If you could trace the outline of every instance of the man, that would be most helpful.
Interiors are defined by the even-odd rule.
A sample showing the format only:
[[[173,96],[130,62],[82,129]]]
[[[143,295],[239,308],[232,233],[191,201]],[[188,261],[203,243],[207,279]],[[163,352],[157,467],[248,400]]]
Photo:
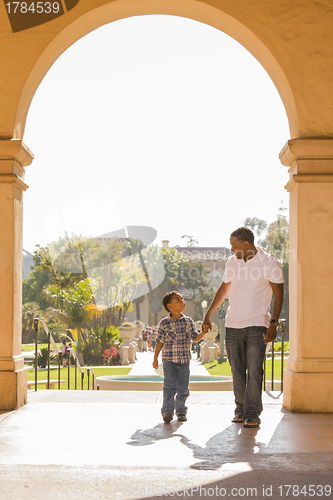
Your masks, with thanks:
[[[215,296],[208,310],[203,323],[211,328],[210,317],[229,295],[229,305],[226,317],[226,349],[233,376],[233,384],[236,407],[233,422],[244,422],[244,427],[258,427],[260,423],[260,415],[262,411],[262,396],[263,364],[265,352],[265,344],[274,341],[283,302],[283,274],[279,261],[254,245],[254,234],[249,228],[240,227],[231,234],[230,242],[233,255],[227,261],[222,283]],[[272,317],[269,312],[272,294],[274,298]]]

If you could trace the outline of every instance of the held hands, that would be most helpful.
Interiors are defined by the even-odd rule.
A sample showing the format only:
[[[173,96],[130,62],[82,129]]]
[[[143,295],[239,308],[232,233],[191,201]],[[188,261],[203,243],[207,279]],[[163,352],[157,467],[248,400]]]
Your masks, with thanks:
[[[276,336],[276,325],[273,323],[272,322],[268,328],[267,328],[264,340],[266,344],[275,340]]]
[[[212,324],[210,319],[205,317],[202,325],[202,332],[203,330],[205,334],[206,333],[210,330],[212,329]]]
[[[208,325],[204,323],[202,325],[202,331],[205,335],[210,329],[209,325]]]
[[[201,334],[200,332],[194,340],[197,342],[199,342],[210,329],[211,329],[207,323],[203,322],[202,327]]]

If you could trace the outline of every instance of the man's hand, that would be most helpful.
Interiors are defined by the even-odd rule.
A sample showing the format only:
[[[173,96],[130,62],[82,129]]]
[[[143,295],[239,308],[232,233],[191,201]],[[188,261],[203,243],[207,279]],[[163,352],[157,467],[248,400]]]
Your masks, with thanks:
[[[273,323],[272,322],[268,328],[267,327],[266,333],[264,339],[266,344],[275,340],[276,338],[276,332],[277,328],[275,324]]]
[[[205,317],[202,325],[202,330],[206,333],[210,330],[212,329],[212,324],[210,319]]]
[[[152,365],[154,369],[157,369],[158,367],[158,360],[157,358],[155,359],[154,357],[153,363]]]
[[[209,330],[210,329],[208,325],[209,324],[204,324],[203,322],[202,327],[202,332],[204,332],[206,334]]]

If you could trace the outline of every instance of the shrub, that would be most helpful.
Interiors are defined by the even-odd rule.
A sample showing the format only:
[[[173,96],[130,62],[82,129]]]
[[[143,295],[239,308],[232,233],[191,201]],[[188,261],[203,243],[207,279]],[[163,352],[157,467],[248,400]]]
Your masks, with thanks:
[[[42,348],[38,354],[37,359],[37,366],[40,368],[45,368],[47,367],[48,359],[48,349],[46,348]],[[58,357],[53,355],[50,355],[50,364],[57,364],[58,362]],[[35,368],[35,358],[32,363],[32,364]]]
[[[112,326],[108,326],[110,327],[98,328],[97,327],[96,331],[91,330],[89,334],[85,340],[85,345],[82,350],[83,356],[85,363],[95,365],[102,365],[104,362],[103,352],[104,354],[106,349],[110,349],[112,347],[117,348],[120,344],[122,342],[122,338],[119,334],[119,329]]]
[[[103,356],[104,366],[118,365],[120,361],[120,357],[118,352],[116,348],[112,346],[111,345],[110,349],[105,349]]]
[[[282,350],[282,342],[280,341],[276,341],[274,344],[274,351],[277,352],[281,352]],[[289,342],[284,341],[284,352],[289,351]]]

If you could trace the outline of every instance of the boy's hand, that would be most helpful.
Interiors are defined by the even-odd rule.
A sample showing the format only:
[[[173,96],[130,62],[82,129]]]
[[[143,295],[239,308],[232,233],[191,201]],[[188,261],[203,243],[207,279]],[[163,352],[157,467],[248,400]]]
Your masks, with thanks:
[[[154,369],[157,369],[158,367],[158,359],[155,359],[154,357],[153,364],[152,365]]]

